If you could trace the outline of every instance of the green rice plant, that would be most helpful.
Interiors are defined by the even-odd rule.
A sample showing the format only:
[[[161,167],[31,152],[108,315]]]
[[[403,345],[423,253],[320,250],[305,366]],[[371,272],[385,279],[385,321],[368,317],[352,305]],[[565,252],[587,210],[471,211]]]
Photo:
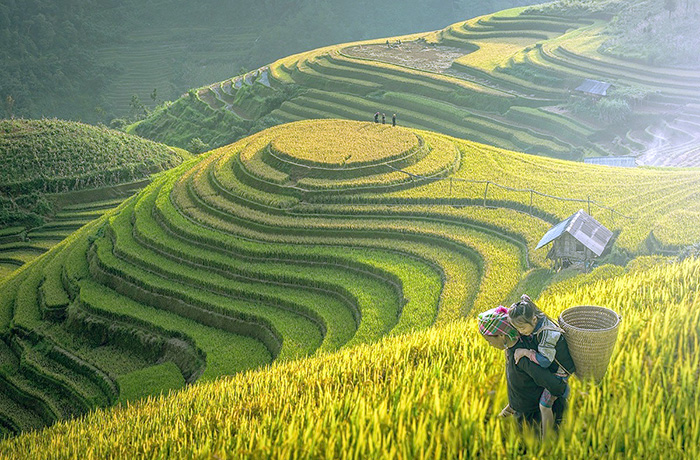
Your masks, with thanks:
[[[169,213],[168,222],[176,222],[179,217],[176,213]],[[363,323],[365,322],[364,320],[369,318],[365,315],[367,314],[363,314]],[[309,256],[305,256],[305,260],[309,260]],[[164,201],[163,204],[169,204],[168,201]],[[317,256],[313,256],[313,259],[317,259],[319,257]],[[371,321],[367,321],[368,325],[369,324],[373,323]],[[344,265],[348,263],[349,262],[344,262]],[[227,242],[223,244],[231,244]],[[215,233],[211,234],[215,236]],[[275,255],[275,257],[280,257],[276,255]],[[344,250],[347,251],[347,249]],[[304,251],[307,252],[309,251]],[[315,251],[318,252],[320,251]]]
[[[44,424],[40,417],[34,412],[27,409],[9,396],[4,394],[0,394],[0,416],[2,419],[2,431],[3,436],[8,437],[18,434],[24,431],[39,430]]]
[[[380,336],[391,329],[398,319],[398,313],[400,309],[400,285],[396,280],[395,275],[381,271],[371,265],[364,263],[357,263],[329,252],[322,248],[318,251],[301,247],[293,261],[299,256],[298,262],[320,261],[327,262],[331,259],[337,264],[350,270],[358,271],[362,274],[367,274],[382,281],[394,281],[389,283],[369,284],[365,281],[353,287],[352,291],[358,298],[360,304],[365,303],[371,307],[362,311],[362,322],[374,336]],[[256,225],[250,221],[247,227],[214,220],[218,233],[223,229],[228,235],[235,234],[241,235],[244,240],[253,241],[253,252],[258,254],[261,247],[265,246],[264,240],[257,240],[262,235],[252,230]],[[273,250],[273,257],[277,258],[281,255],[286,258],[288,244],[297,244],[302,241],[286,240],[287,245],[275,245],[267,244],[266,252]],[[207,222],[210,218],[205,214],[195,214],[195,218],[201,222]],[[272,234],[264,238],[270,243],[280,243],[276,235]],[[230,247],[231,243],[229,237],[226,245]],[[337,245],[337,241],[333,241],[331,245]],[[340,246],[344,251],[348,247]],[[265,224],[266,229],[271,227]],[[304,253],[309,254],[300,257]]]
[[[0,126],[0,148],[3,152],[1,181],[4,192],[19,195],[40,190],[47,192],[62,192],[69,184],[73,187],[85,187],[129,181],[173,166],[182,160],[167,147],[111,130],[96,128],[81,124],[51,120],[32,121],[26,120],[4,120]],[[45,171],[52,171],[48,176]]]
[[[544,110],[524,107],[512,107],[506,114],[507,117],[517,121],[531,120],[534,118],[539,120],[546,126],[551,126],[551,131],[564,131],[569,135],[575,135],[575,138],[582,140],[593,134],[593,130],[571,119],[568,119],[562,116],[551,113]]]
[[[82,306],[90,311],[98,312],[114,319],[127,319],[130,324],[141,324],[153,331],[163,333],[167,336],[188,338],[207,356],[207,365],[200,377],[204,380],[210,380],[222,375],[233,374],[246,369],[255,368],[270,362],[271,356],[261,342],[253,339],[224,332],[218,329],[202,325],[174,314],[137,303],[101,285],[89,280],[83,280],[81,284],[81,296]]]
[[[68,254],[67,247],[63,246],[56,250],[57,256],[44,266],[43,273],[43,280],[38,291],[39,299],[39,303],[44,315],[55,316],[61,316],[63,312],[70,302],[70,298],[67,293],[63,284],[63,265]]]
[[[475,98],[480,98],[481,102],[486,105],[487,101],[505,103],[513,97],[507,93],[472,82],[445,75],[433,73],[428,74],[421,71],[375,61],[368,61],[343,55],[337,51],[329,54],[335,62],[351,62],[356,67],[375,71],[380,69],[384,72],[394,76],[414,79],[443,87],[446,90],[452,90],[453,96],[458,94],[469,95]]]
[[[316,323],[321,329],[324,336],[324,347],[337,348],[351,337],[357,326],[353,317],[345,307],[334,299],[306,291],[297,291],[291,286],[278,287],[269,285],[264,279],[257,282],[253,280],[236,280],[221,273],[214,273],[209,270],[202,270],[201,267],[187,266],[151,251],[147,248],[137,244],[133,239],[131,226],[128,222],[130,215],[127,208],[124,213],[114,219],[112,226],[114,237],[115,254],[123,260],[173,281],[177,281],[205,290],[235,298],[255,300],[287,311],[299,313]]]
[[[219,250],[199,247],[194,251],[180,240],[164,232],[152,218],[150,211],[155,195],[151,198],[140,200],[136,209],[135,234],[139,240],[165,254],[172,254],[174,260],[189,262],[201,267],[209,267],[223,274],[263,280],[268,283],[275,282],[285,285],[294,285],[327,294],[335,294],[339,300],[346,304],[359,326],[353,340],[362,342],[376,337],[377,331],[373,331],[370,321],[361,321],[371,310],[371,303],[367,303],[366,275],[349,273],[347,268],[339,267],[332,263],[323,264],[295,263],[291,255],[276,252],[267,255],[263,252],[259,257],[232,253],[223,253]],[[405,278],[402,272],[398,272],[405,295],[409,300],[410,309],[404,306],[399,323],[417,321],[412,318],[411,310],[431,312],[426,316],[431,317],[435,314],[431,307],[436,304],[436,300],[421,302],[417,300],[418,296],[432,295],[433,291],[418,294],[420,287],[435,282],[424,278],[420,281],[412,281],[414,276]],[[355,257],[358,262],[372,261],[374,265],[385,259],[391,260],[397,257],[392,254],[374,250],[366,254],[358,248],[344,248],[345,253]],[[418,263],[404,260],[395,264],[405,271]],[[426,268],[418,269],[413,269],[425,273]],[[232,244],[229,239],[226,244]]]
[[[289,357],[307,354],[319,346],[322,339],[321,326],[301,315],[287,312],[269,305],[242,300],[227,298],[205,290],[194,291],[191,286],[187,286],[161,278],[142,269],[125,264],[114,257],[110,240],[106,238],[96,241],[96,253],[91,262],[91,274],[99,280],[124,295],[130,296],[140,302],[164,309],[211,327],[220,327],[227,332],[246,335],[263,341],[273,356]],[[286,340],[282,344],[282,336]]]
[[[371,70],[370,66],[364,66],[358,69],[354,66],[340,65],[324,60],[319,59],[307,61],[307,65],[324,75],[344,75],[337,78],[354,78],[359,80],[366,79],[380,86],[375,89],[379,89],[395,91],[409,91],[429,97],[447,97],[449,93],[454,90],[448,86],[437,84],[432,81],[426,81],[418,78],[414,78],[410,75],[405,76],[398,73]]]
[[[0,229],[0,237],[4,240],[9,239],[20,238],[22,233],[26,230],[24,226],[11,226]]]
[[[15,307],[14,300],[18,290],[23,281],[26,274],[22,273],[23,274],[16,274],[7,281],[0,281],[0,287],[5,294],[6,295],[0,296],[0,334],[7,334],[10,329]]]
[[[155,398],[133,408],[100,412],[78,422],[61,424],[41,434],[31,433],[2,443],[3,455],[19,458],[29,446],[45,457],[69,458],[76,451],[90,458],[101,458],[108,452],[118,455],[136,455],[135,446],[146,456],[160,452],[175,441],[181,456],[225,455],[232,452],[249,459],[260,455],[417,457],[438,455],[453,456],[466,452],[498,458],[517,458],[525,448],[533,455],[594,456],[618,455],[651,456],[695,455],[700,435],[692,423],[698,391],[694,384],[697,362],[692,359],[698,321],[697,296],[687,294],[697,285],[698,260],[675,264],[659,264],[628,275],[599,281],[593,291],[586,285],[571,295],[538,299],[551,315],[573,302],[601,304],[615,308],[624,318],[608,373],[600,386],[572,379],[571,410],[558,435],[540,443],[532,432],[519,432],[515,423],[495,416],[506,400],[501,356],[479,338],[473,321],[461,322],[305,360],[278,364],[267,369],[193,387],[174,395]],[[325,430],[305,430],[311,413]],[[671,314],[679,319],[672,329],[661,317]],[[182,431],[176,432],[170,428],[181,423]],[[680,391],[663,390],[670,385]],[[631,302],[630,291],[638,292]],[[680,311],[696,313],[678,315]]]
[[[138,398],[132,384],[143,370],[155,383],[142,386],[145,393],[155,393],[203,378],[207,380],[261,366],[278,357],[292,365],[307,356],[339,358],[348,346],[356,351],[390,336],[410,349],[423,350],[421,342],[457,346],[453,335],[477,348],[476,361],[489,366],[488,350],[459,319],[516,297],[521,290],[542,291],[541,301],[578,290],[594,289],[611,275],[647,280],[640,274],[654,264],[638,262],[635,269],[601,268],[585,279],[575,278],[558,285],[546,270],[545,251],[533,251],[542,234],[553,224],[590,203],[596,218],[620,231],[617,243],[632,253],[665,221],[678,223],[675,234],[662,234],[664,240],[690,240],[698,186],[695,171],[619,170],[529,156],[422,131],[334,120],[278,127],[194,159],[159,177],[138,195],[77,231],[61,244],[7,280],[0,310],[7,316],[6,333],[30,360],[22,369],[17,365],[2,386],[11,389],[11,399],[48,423],[72,413],[66,402],[83,398],[82,408],[117,400],[116,380],[126,381],[124,399]],[[504,401],[501,389],[482,400],[480,412],[462,413],[460,421],[477,420],[481,428],[488,408]],[[343,147],[348,136],[371,138],[372,132],[386,130],[388,147],[375,140],[363,148]],[[349,175],[299,177],[298,171],[309,168],[358,169]],[[480,451],[497,437],[490,427],[474,429]],[[463,446],[456,434],[430,448],[456,451]],[[395,449],[406,456],[421,452],[420,443]],[[533,446],[525,441],[504,447],[508,453]],[[383,172],[376,168],[380,163],[401,164],[399,169]],[[393,174],[405,177],[400,188],[380,188],[393,183]],[[346,448],[372,456],[364,442]],[[254,324],[267,326],[272,334],[250,331]],[[316,180],[319,188],[310,193],[301,186]],[[481,375],[477,389],[498,377]],[[24,424],[1,412],[11,427]],[[374,191],[354,187],[362,183],[376,183]],[[246,328],[233,327],[234,319],[251,322]],[[321,101],[341,98],[316,91]],[[314,437],[312,442],[324,444],[324,437]],[[367,409],[382,406],[373,399]],[[47,315],[53,305],[60,314]],[[427,180],[433,171],[442,175]],[[429,333],[419,331],[434,324]]]
[[[178,367],[173,362],[168,362],[159,364],[124,375],[117,379],[120,390],[120,395],[118,403],[125,404],[131,401],[136,401],[149,397],[167,393],[185,386],[185,381]]]
[[[306,62],[300,61],[296,63],[292,75],[295,81],[303,85],[329,90],[336,90],[358,94],[366,94],[381,89],[381,85],[363,80],[354,78],[342,77],[326,75],[308,66]]]
[[[227,205],[229,209],[228,215],[236,215],[236,219],[239,220],[246,214],[246,211],[242,209],[235,211],[230,207],[233,205]],[[305,219],[305,223],[299,226],[307,229],[322,222],[322,219]],[[385,222],[373,223],[375,229],[374,231],[381,229],[386,226],[386,230],[390,230],[391,227]],[[328,230],[339,224],[323,224],[324,234],[328,234]],[[217,196],[208,195],[208,199],[213,200],[217,200]],[[218,228],[224,229],[226,224],[219,223]],[[241,230],[233,230],[233,227],[228,227],[231,229],[227,232],[243,231]],[[439,232],[440,235],[446,235],[450,234],[450,232]],[[292,231],[292,227],[288,226],[287,233]],[[353,225],[357,226],[357,223],[351,221]],[[506,285],[501,285],[501,288],[508,285],[508,283],[504,284]],[[201,220],[204,216],[197,216]],[[222,202],[219,206],[225,206]],[[404,230],[400,233],[406,233],[406,230]],[[322,240],[315,239],[315,241],[324,241]],[[186,206],[187,208],[191,208],[191,206]],[[420,240],[421,236],[416,239]],[[347,222],[347,218],[343,220]],[[507,269],[504,273],[508,273]],[[392,233],[387,233],[388,236]],[[364,225],[368,225],[365,222]],[[471,246],[468,243],[467,246]],[[417,233],[420,235],[420,232]]]
[[[204,88],[197,91],[197,96],[200,100],[208,105],[212,109],[216,111],[226,106],[225,102],[220,99],[214,91],[210,88]]]
[[[81,383],[77,383],[73,376],[67,375],[69,371],[56,363],[52,363],[19,337],[13,337],[12,346],[20,357],[20,363],[19,370],[32,381],[34,385],[41,387],[48,393],[52,394],[62,409],[62,414],[56,414],[63,418],[72,416],[89,411],[92,407],[96,406],[98,401],[92,400],[83,390]]]
[[[439,119],[451,121],[456,124],[462,125],[491,139],[499,139],[488,143],[495,145],[513,145],[520,149],[560,155],[568,151],[561,140],[554,136],[530,129],[511,125],[500,120],[494,120],[454,106],[436,101],[431,101],[419,96],[407,94],[386,93],[382,99],[410,108],[417,113],[429,113]],[[469,136],[474,140],[478,140],[479,136]]]

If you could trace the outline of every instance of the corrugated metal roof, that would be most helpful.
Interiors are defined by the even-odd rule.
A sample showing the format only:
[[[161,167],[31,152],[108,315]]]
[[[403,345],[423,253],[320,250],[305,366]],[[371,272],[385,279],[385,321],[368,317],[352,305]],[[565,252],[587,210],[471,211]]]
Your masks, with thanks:
[[[613,233],[584,211],[580,209],[578,212],[553,227],[544,236],[537,245],[536,249],[538,249],[554,240],[566,232],[570,234],[576,239],[598,256],[602,254],[609,241],[612,237]]]
[[[591,79],[585,79],[583,83],[574,90],[592,94],[604,96],[607,95],[607,91],[612,84],[604,82]]]
[[[538,244],[536,248],[537,249],[549,243],[557,238],[566,231],[569,223],[573,219],[574,214],[565,220],[557,224],[548,231],[543,237]]]
[[[621,156],[619,157],[599,157],[585,158],[583,163],[592,164],[620,167],[636,167],[636,158],[631,156]]]

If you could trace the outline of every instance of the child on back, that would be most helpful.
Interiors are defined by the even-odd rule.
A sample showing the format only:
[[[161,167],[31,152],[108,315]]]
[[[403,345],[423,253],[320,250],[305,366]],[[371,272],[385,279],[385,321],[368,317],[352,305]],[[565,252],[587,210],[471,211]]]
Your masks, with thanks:
[[[515,353],[516,364],[523,356],[544,368],[547,368],[566,381],[575,370],[575,366],[568,350],[565,339],[562,335],[563,331],[535,305],[527,295],[523,295],[520,300],[512,305],[508,311],[508,316],[512,325],[517,329],[521,336],[529,336],[536,340],[537,350],[518,349]],[[540,399],[540,410],[542,422],[542,436],[546,435],[554,423],[552,405],[557,398],[545,388]],[[567,398],[569,390],[567,385],[567,391],[563,398]]]

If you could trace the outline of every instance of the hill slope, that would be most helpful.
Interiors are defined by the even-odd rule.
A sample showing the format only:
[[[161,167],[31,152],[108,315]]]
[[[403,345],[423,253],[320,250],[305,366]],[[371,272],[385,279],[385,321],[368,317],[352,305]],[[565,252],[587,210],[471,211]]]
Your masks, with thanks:
[[[655,2],[600,1],[581,3],[564,2],[548,6],[515,9],[475,18],[434,32],[326,47],[284,58],[259,70],[194,90],[132,128],[139,135],[180,146],[188,146],[194,137],[214,146],[222,145],[268,126],[305,118],[344,118],[369,121],[375,112],[398,115],[400,125],[432,130],[501,147],[573,160],[602,155],[632,155],[645,165],[691,166],[700,164],[697,148],[700,95],[697,90],[700,73],[697,69],[678,69],[653,63],[629,52],[633,42],[640,48],[652,47],[668,40],[667,34],[648,33],[645,44],[624,32],[632,20],[646,11],[653,18],[661,15]],[[588,78],[613,84],[605,97],[588,97],[574,90]]]
[[[669,171],[617,169],[539,158],[407,128],[338,120],[300,122],[277,127],[196,158],[156,178],[150,186],[115,210],[85,227],[34,262],[23,267],[1,285],[0,328],[4,344],[0,383],[6,398],[0,409],[3,430],[9,433],[41,426],[119,401],[130,401],[202,379],[209,380],[278,361],[288,361],[449,323],[499,303],[513,292],[531,269],[545,266],[544,253],[533,248],[549,226],[585,205],[598,220],[619,232],[618,245],[631,253],[648,251],[645,243],[652,229],[664,246],[685,245],[699,238],[692,216],[700,213],[700,175],[694,170]]]
[[[387,0],[380,2],[357,0],[353,2],[304,0],[283,1],[279,0],[225,2],[218,0],[204,0],[194,10],[186,0],[164,0],[145,2],[132,0],[112,1],[32,0],[30,6],[24,1],[6,0],[0,6],[0,100],[3,112],[29,118],[56,117],[95,123],[106,123],[114,118],[141,115],[140,100],[150,108],[163,101],[176,98],[189,88],[227,77],[243,68],[254,68],[290,53],[342,41],[437,28],[458,18],[534,2],[526,0],[458,0],[447,2],[432,0]]]
[[[551,316],[570,305],[595,304],[612,308],[623,316],[617,344],[606,376],[600,386],[573,378],[570,410],[558,436],[539,442],[532,433],[520,433],[515,422],[495,415],[507,403],[502,356],[479,337],[474,321],[463,321],[326,355],[274,365],[270,368],[200,385],[127,408],[97,412],[77,422],[63,423],[42,432],[28,434],[0,444],[0,452],[9,458],[21,458],[29,450],[37,458],[149,458],[154,457],[205,458],[308,458],[455,458],[461,456],[497,458],[543,457],[596,458],[601,457],[668,458],[696,458],[700,441],[698,427],[698,365],[694,345],[698,343],[700,260],[690,259],[680,263],[643,264],[638,268],[608,270],[608,275],[584,275],[568,283],[568,292],[545,295],[540,302]],[[669,327],[668,316],[675,319],[673,328]]]
[[[0,271],[2,275],[38,255],[73,231],[144,186],[151,174],[168,169],[180,163],[189,153],[181,151],[177,152],[163,145],[105,128],[99,128],[79,123],[56,120],[0,120],[0,225],[3,229],[0,239]]]

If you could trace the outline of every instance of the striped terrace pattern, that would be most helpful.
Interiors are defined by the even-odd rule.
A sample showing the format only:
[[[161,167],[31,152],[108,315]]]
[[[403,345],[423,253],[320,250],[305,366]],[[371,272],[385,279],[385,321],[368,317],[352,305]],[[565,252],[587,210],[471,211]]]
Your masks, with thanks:
[[[346,120],[308,120],[275,127],[190,160],[156,177],[148,187],[69,236],[58,245],[10,275],[0,287],[0,355],[6,365],[0,368],[0,425],[6,434],[33,429],[119,402],[124,403],[202,380],[211,380],[280,361],[291,361],[453,322],[501,302],[546,264],[544,251],[533,251],[540,237],[553,224],[579,209],[587,196],[593,204],[609,206],[591,211],[602,223],[619,232],[617,245],[638,254],[654,230],[658,245],[673,247],[696,237],[697,198],[700,180],[696,171],[620,170],[530,156],[414,129]]]
[[[0,445],[2,457],[24,459],[28,450],[38,459],[175,456],[189,458],[290,458],[456,458],[460,457],[521,458],[526,450],[531,457],[591,458],[612,457],[657,458],[697,458],[700,435],[698,427],[698,343],[700,262],[697,258],[679,262],[642,260],[626,268],[608,265],[593,272],[564,280],[536,300],[553,317],[569,305],[594,304],[607,306],[623,315],[620,332],[607,373],[601,384],[571,378],[571,407],[558,435],[541,440],[532,430],[519,430],[517,422],[496,415],[508,401],[502,355],[480,338],[473,318],[328,354],[273,365],[269,368],[192,386],[184,391],[154,399],[126,408],[91,413],[83,419],[4,441]]]
[[[233,374],[278,360],[285,361],[415,331],[463,317],[476,303],[480,308],[497,301],[514,288],[529,263],[526,248],[535,240],[502,229],[479,216],[465,224],[460,217],[428,213],[418,220],[405,212],[330,212],[320,216],[320,205],[336,196],[347,200],[361,193],[411,189],[418,184],[394,168],[435,177],[447,176],[460,167],[460,151],[446,138],[412,130],[348,121],[306,122],[270,130],[188,162],[156,178],[145,190],[77,231],[33,262],[18,269],[2,286],[1,321],[3,366],[0,381],[4,401],[0,408],[0,424],[5,433],[20,432],[79,415],[94,408],[132,400],[190,383]],[[147,371],[159,377],[136,393],[133,382]],[[312,211],[302,208],[307,201],[317,207]]]
[[[691,166],[698,164],[697,145],[698,132],[693,120],[698,102],[697,82],[700,76],[697,70],[656,67],[608,56],[603,48],[609,18],[594,14],[577,17],[543,14],[534,8],[516,8],[456,23],[439,31],[329,46],[283,58],[265,67],[271,87],[249,82],[238,88],[231,84],[239,77],[205,86],[132,128],[137,134],[184,147],[192,137],[200,137],[214,146],[228,143],[266,126],[305,119],[338,118],[368,121],[376,111],[398,115],[399,124],[538,155],[577,160],[587,156],[634,155],[642,165]],[[595,113],[578,112],[571,107],[578,99],[574,89],[586,78],[613,83],[612,99],[631,105],[632,109],[621,123],[608,123]],[[264,111],[260,101],[276,96],[281,102]],[[293,95],[279,96],[294,87]],[[628,96],[628,92],[639,92],[639,98]]]

